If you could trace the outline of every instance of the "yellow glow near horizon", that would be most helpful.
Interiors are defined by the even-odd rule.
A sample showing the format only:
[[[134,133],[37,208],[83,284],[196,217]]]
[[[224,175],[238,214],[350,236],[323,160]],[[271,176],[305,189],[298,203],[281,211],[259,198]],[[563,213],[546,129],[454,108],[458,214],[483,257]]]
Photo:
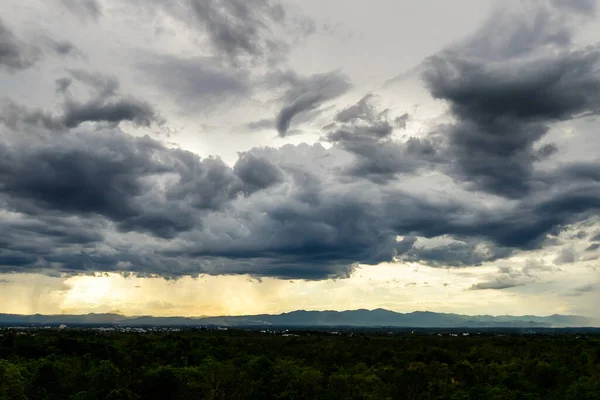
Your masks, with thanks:
[[[348,279],[310,281],[264,278],[260,281],[247,276],[204,276],[196,279],[185,277],[175,281],[153,278],[124,277],[118,274],[105,274],[101,276],[79,276],[64,278],[53,278],[40,275],[0,275],[6,282],[0,288],[0,312],[28,314],[39,313],[52,314],[118,313],[126,315],[186,316],[240,315],[287,312],[299,309],[316,310],[336,310],[384,308],[400,312],[424,311],[447,312],[463,314],[530,314],[547,315],[557,313],[567,313],[600,316],[592,294],[581,296],[564,296],[565,286],[555,279],[569,279],[569,287],[583,286],[594,279],[598,282],[599,272],[582,265],[570,266],[569,272],[553,272],[528,286],[501,290],[468,290],[473,285],[496,274],[496,265],[456,269],[439,269],[406,264],[382,264],[377,266],[362,266]]]
[[[68,303],[73,303],[97,305],[106,302],[113,294],[111,290],[113,286],[111,282],[113,278],[109,276],[98,277],[90,276],[78,276],[70,278],[66,281],[67,285],[71,286],[71,289],[67,291],[64,297],[64,301]]]

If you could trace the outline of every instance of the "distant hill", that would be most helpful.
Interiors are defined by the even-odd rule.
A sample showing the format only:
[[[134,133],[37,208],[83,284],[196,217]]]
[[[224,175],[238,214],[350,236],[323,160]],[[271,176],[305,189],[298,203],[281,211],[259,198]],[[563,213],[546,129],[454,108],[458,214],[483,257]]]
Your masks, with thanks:
[[[566,315],[553,315],[544,317],[532,316],[495,316],[485,315],[475,316],[417,311],[410,313],[399,313],[383,309],[368,310],[361,309],[348,311],[307,311],[301,310],[275,315],[266,314],[242,316],[199,317],[195,318],[183,317],[160,317],[144,316],[130,317],[114,314],[58,315],[26,315],[0,314],[0,324],[5,325],[30,324],[43,325],[72,324],[144,326],[210,326],[281,326],[314,327],[337,326],[360,327],[467,328],[540,328],[585,327],[597,325],[597,322],[585,317]]]

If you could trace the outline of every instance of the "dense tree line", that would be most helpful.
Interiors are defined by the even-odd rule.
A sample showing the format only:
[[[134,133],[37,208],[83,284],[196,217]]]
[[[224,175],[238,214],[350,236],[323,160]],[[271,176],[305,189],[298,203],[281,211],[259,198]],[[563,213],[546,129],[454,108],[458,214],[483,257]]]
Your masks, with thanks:
[[[504,336],[487,335],[464,337],[428,335],[384,335],[360,334],[335,336],[316,332],[295,337],[240,331],[219,332],[201,331],[143,334],[119,332],[108,333],[80,330],[35,330],[24,333],[4,329],[0,334],[0,400],[49,399],[89,400],[94,399],[262,399],[516,399],[600,400],[600,337],[592,335]]]

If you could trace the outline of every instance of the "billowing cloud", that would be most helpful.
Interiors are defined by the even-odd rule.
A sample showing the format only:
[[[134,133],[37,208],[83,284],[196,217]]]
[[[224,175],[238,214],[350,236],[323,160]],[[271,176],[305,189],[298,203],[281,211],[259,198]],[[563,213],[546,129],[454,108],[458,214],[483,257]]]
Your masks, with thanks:
[[[11,210],[28,215],[50,212],[84,216],[102,216],[116,223],[120,230],[149,232],[160,237],[168,237],[193,228],[199,210],[218,210],[227,202],[243,192],[251,193],[277,182],[252,173],[252,167],[264,172],[270,166],[258,159],[248,160],[244,158],[236,170],[242,175],[240,179],[233,170],[218,159],[201,159],[191,153],[180,150],[171,150],[149,138],[131,138],[121,133],[107,131],[99,133],[92,132],[63,135],[51,144],[16,141],[10,146],[5,145],[0,148],[2,156],[0,179],[5,200]]]
[[[11,218],[4,220],[4,240],[1,260],[4,270],[54,270],[71,273],[83,270],[112,271],[128,270],[144,274],[171,276],[201,274],[239,274],[314,279],[349,275],[355,263],[377,264],[403,254],[414,254],[414,242],[396,241],[397,234],[431,237],[448,234],[487,241],[500,247],[516,249],[540,245],[546,234],[561,222],[548,204],[534,205],[530,209],[487,212],[484,208],[476,209],[456,201],[433,201],[413,195],[399,188],[386,188],[370,181],[339,181],[335,174],[336,165],[313,162],[329,153],[320,145],[285,146],[280,149],[264,148],[242,153],[233,169],[217,158],[202,159],[190,152],[168,148],[149,137],[133,138],[119,131],[64,132],[50,143],[15,137],[1,147],[0,198]],[[418,260],[450,265],[463,265],[484,261],[469,252],[474,247],[453,249],[454,259],[432,252],[420,251]],[[31,234],[25,249],[22,237],[27,230]],[[523,212],[532,222],[517,223]],[[455,263],[462,256],[463,264]]]
[[[340,69],[316,74],[312,65],[296,72],[285,63],[290,38],[277,35],[292,18],[277,2],[262,1],[183,1],[154,3],[150,13],[172,23],[177,34],[197,36],[197,43],[181,43],[181,47],[118,53],[133,55],[123,64],[146,90],[125,94],[127,74],[120,76],[74,68],[50,68],[43,87],[55,96],[52,101],[24,102],[27,87],[4,101],[0,111],[0,231],[0,270],[6,272],[80,273],[117,272],[174,277],[203,274],[247,274],[257,277],[320,279],[349,276],[359,264],[375,265],[394,261],[420,263],[436,267],[469,267],[495,263],[519,254],[557,245],[560,232],[570,225],[591,219],[600,209],[600,176],[595,159],[546,162],[562,155],[559,144],[545,139],[554,126],[597,115],[600,104],[600,52],[596,46],[576,47],[572,27],[591,10],[587,2],[567,3],[548,0],[527,15],[503,13],[490,20],[475,36],[426,60],[423,77],[432,95],[448,104],[450,121],[422,121],[414,112],[381,106],[378,95],[368,94],[352,104],[345,104],[353,85]],[[253,104],[244,120],[228,120],[233,113],[218,106],[212,116],[247,139],[247,131],[276,127],[278,148],[235,143],[234,131],[220,147],[241,152],[228,163],[217,156],[201,157],[190,149],[205,151],[203,139],[190,128],[171,145],[146,135],[151,124],[170,124],[159,116],[160,107],[174,102],[190,110],[198,123],[204,123],[202,111],[231,100],[243,99]],[[471,289],[502,289],[536,282],[540,274],[558,271],[545,265],[500,270]],[[63,2],[77,13],[101,21],[99,2]],[[578,246],[554,252],[561,266],[582,260]],[[317,144],[303,143],[304,137],[287,138],[298,124],[318,137]],[[7,47],[8,60],[20,59],[20,47]],[[143,97],[157,87],[162,96]],[[57,52],[70,53],[67,41]],[[244,128],[243,121],[257,121]]]
[[[369,94],[362,98],[355,104],[338,112],[334,118],[334,122],[326,127],[327,133],[323,139],[334,144],[336,148],[352,154],[355,158],[355,162],[346,168],[346,173],[352,176],[364,178],[382,183],[396,178],[398,174],[414,173],[418,170],[443,161],[438,153],[438,141],[433,134],[423,138],[411,137],[405,140],[399,140],[393,137],[394,128],[405,129],[409,117],[408,113],[404,113],[400,116],[393,118],[389,109],[378,110],[375,95]]]
[[[521,13],[515,15],[505,12],[493,17],[488,24],[468,41],[432,57],[426,63],[424,78],[434,97],[447,101],[456,122],[447,127],[449,157],[456,160],[455,169],[458,179],[470,182],[476,187],[489,192],[513,198],[525,196],[536,184],[534,166],[537,161],[554,153],[553,147],[537,147],[548,131],[550,122],[569,120],[584,115],[597,114],[600,109],[600,52],[597,46],[575,48],[571,46],[572,19],[563,8],[540,7],[538,1],[532,11],[533,15]]]
[[[285,175],[281,169],[266,157],[260,157],[250,152],[246,153],[242,153],[234,167],[234,171],[241,179],[246,187],[245,192],[250,193],[267,188],[283,180]]]

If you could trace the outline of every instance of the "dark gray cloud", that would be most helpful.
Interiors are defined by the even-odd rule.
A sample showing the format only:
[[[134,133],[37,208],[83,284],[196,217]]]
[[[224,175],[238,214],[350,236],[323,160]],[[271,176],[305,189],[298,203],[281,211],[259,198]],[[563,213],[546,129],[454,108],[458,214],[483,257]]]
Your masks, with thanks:
[[[371,234],[351,239],[352,222],[339,227],[346,212],[323,218],[335,205],[328,202],[321,204],[320,184],[316,178],[292,171],[287,173],[261,152],[243,153],[233,169],[215,158],[202,159],[186,151],[169,149],[149,138],[134,138],[118,132],[94,131],[85,133],[65,133],[51,142],[16,139],[0,148],[0,204],[34,222],[5,223],[0,261],[4,270],[37,271],[50,270],[71,273],[86,271],[119,271],[125,268],[135,272],[172,276],[202,273],[249,273],[257,275],[318,279],[332,275],[348,275],[355,257],[380,260],[387,257],[378,253],[376,225],[371,225]],[[113,224],[122,235],[131,232],[147,233],[156,239],[186,237],[184,245],[174,250],[156,248],[151,256],[112,244],[97,232],[117,233],[110,228]],[[231,208],[238,202],[250,201],[254,194],[264,193],[283,182],[294,182],[296,194],[263,210]],[[49,216],[56,220],[95,221],[87,233],[79,226],[66,227],[49,221]],[[350,239],[367,245],[345,254],[345,242]],[[357,210],[364,206],[341,199],[340,209]],[[344,236],[327,238],[338,230]],[[33,235],[28,241],[23,240],[26,231]],[[307,204],[315,205],[317,210],[306,209]]]
[[[48,271],[74,273],[86,271],[125,271],[166,276],[209,274],[244,274],[292,278],[321,279],[333,276],[349,276],[356,263],[374,264],[403,257],[436,266],[471,265],[508,256],[515,250],[538,248],[557,227],[584,217],[592,206],[600,207],[598,193],[593,191],[577,200],[570,191],[566,196],[509,209],[479,209],[452,199],[434,201],[397,188],[388,188],[369,181],[341,181],[325,166],[315,162],[331,153],[319,145],[284,146],[280,149],[256,149],[242,154],[233,168],[214,158],[202,159],[190,152],[169,148],[150,138],[135,138],[122,133],[105,130],[62,134],[52,141],[33,141],[18,134],[0,147],[0,204],[16,216],[3,221],[3,239],[0,261],[5,271]],[[445,235],[461,238],[466,245],[430,250],[415,246],[415,237],[433,238]],[[484,250],[473,246],[476,241],[489,244]],[[521,280],[533,279],[528,274],[521,272]],[[397,234],[408,238],[398,243]],[[133,232],[144,237],[136,240]]]
[[[243,182],[245,187],[243,192],[252,193],[269,187],[284,180],[284,173],[278,166],[265,157],[261,157],[250,152],[240,154],[239,158],[233,168],[236,174]]]
[[[439,142],[433,135],[423,138],[411,137],[404,141],[400,141],[391,137],[395,126],[400,129],[405,129],[409,117],[406,113],[393,119],[390,109],[378,110],[375,95],[369,94],[360,99],[356,104],[338,112],[334,118],[334,122],[326,127],[327,133],[323,139],[332,143],[338,148],[350,153],[355,156],[356,162],[346,168],[346,173],[353,176],[365,178],[381,183],[394,179],[398,174],[407,173],[412,173],[420,169],[442,161],[438,153]]]
[[[63,114],[58,116],[39,110],[30,110],[23,106],[10,102],[4,102],[1,109],[0,122],[12,129],[22,130],[33,127],[43,128],[57,131],[67,128],[74,128],[86,122],[97,123],[117,124],[126,121],[131,122],[139,126],[148,126],[155,122],[162,123],[162,121],[156,114],[152,107],[146,103],[132,98],[120,98],[112,100],[94,100],[86,102],[79,102],[68,99],[63,105]]]
[[[40,49],[23,42],[11,31],[2,18],[0,18],[0,67],[12,72],[29,68],[37,62],[41,56]]]
[[[598,49],[594,47],[573,51],[566,50],[554,55],[535,57],[531,59],[506,59],[501,65],[485,63],[481,60],[468,60],[449,53],[444,56],[437,56],[430,59],[430,68],[425,76],[434,96],[449,101],[456,116],[460,118],[467,118],[477,123],[492,119],[507,119],[516,118],[529,122],[570,119],[578,114],[597,111],[599,99],[598,90],[600,83],[596,72],[599,58]],[[522,103],[508,100],[527,100]],[[536,93],[540,97],[528,97]]]
[[[10,101],[5,101],[0,111],[0,121],[12,130],[21,130],[34,127],[57,131],[76,127],[86,122],[97,123],[117,124],[124,121],[129,121],[139,126],[148,126],[154,123],[162,124],[162,120],[148,103],[126,96],[119,95],[119,82],[115,77],[108,75],[96,74],[80,70],[70,70],[70,77],[59,78],[56,82],[57,92],[66,96],[63,102],[61,115],[55,115],[41,110],[31,109]],[[68,93],[74,81],[82,83],[86,88],[91,88],[92,96],[86,101],[76,100]]]
[[[438,267],[479,265],[554,243],[563,227],[589,219],[600,211],[600,176],[595,162],[561,163],[538,172],[535,164],[556,154],[558,146],[542,141],[551,124],[598,112],[598,48],[572,49],[572,16],[585,11],[585,3],[578,3],[576,10],[561,16],[553,6],[531,14],[531,21],[502,17],[505,35],[492,36],[489,25],[479,37],[429,59],[424,77],[434,95],[448,102],[454,121],[435,134],[398,138],[395,133],[410,127],[411,119],[403,110],[380,110],[371,94],[336,113],[321,138],[334,146],[327,150],[319,144],[254,149],[241,153],[232,167],[217,157],[204,158],[153,139],[124,134],[116,124],[125,120],[142,126],[161,121],[151,105],[123,94],[117,77],[73,69],[56,81],[57,109],[51,112],[7,101],[0,110],[2,125],[0,151],[0,271],[57,273],[128,272],[169,277],[204,274],[245,274],[285,278],[318,279],[348,276],[359,263],[372,265],[395,260],[416,262]],[[352,88],[346,76],[337,71],[304,77],[292,72],[263,75],[248,68],[250,64],[281,59],[286,53],[285,39],[273,38],[277,5],[260,0],[255,8],[242,1],[185,1],[159,6],[168,11],[205,33],[212,52],[207,58],[184,59],[171,56],[147,58],[137,66],[168,97],[196,112],[234,98],[250,97],[258,87],[280,95],[281,108],[276,121],[257,121],[254,128],[275,126],[283,137],[304,117],[324,117],[327,104]],[[471,289],[500,289],[536,282],[537,275],[557,268],[531,264],[520,270],[503,268]],[[471,182],[472,195],[435,188],[414,191],[415,174],[450,173],[457,183]],[[451,239],[450,245],[424,246],[419,239]],[[480,193],[475,188],[510,197],[510,201]],[[577,257],[563,257],[562,262],[574,262]],[[423,175],[423,185],[433,184]],[[245,21],[242,12],[251,13]]]
[[[326,102],[335,99],[348,91],[352,86],[347,77],[338,71],[333,71],[328,73],[318,74],[307,77],[301,77],[294,73],[288,73],[281,75],[277,75],[272,78],[272,85],[286,85],[287,89],[282,98],[284,106],[278,114],[276,121],[276,126],[280,136],[285,136],[289,129],[293,119],[299,114],[317,109]]]
[[[151,106],[144,102],[131,98],[125,98],[115,100],[99,101],[95,100],[84,103],[69,101],[65,102],[64,114],[62,118],[62,123],[69,128],[74,128],[85,122],[94,122],[119,123],[123,121],[129,121],[141,126],[148,126],[157,120],[157,116]]]
[[[119,136],[87,137],[76,136],[67,140],[57,141],[49,146],[28,146],[30,148],[2,147],[2,192],[13,199],[15,209],[34,213],[38,207],[73,213],[96,213],[118,219],[134,214],[132,200],[137,195],[143,193],[143,186],[138,178],[161,172],[160,167],[153,164],[151,154],[158,145],[148,140],[122,142]],[[114,160],[101,154],[95,154],[96,146],[112,151],[116,155],[122,155]]]
[[[517,207],[506,214],[501,213],[497,216],[490,216],[490,220],[485,223],[484,230],[491,229],[498,229],[494,234],[496,243],[511,247],[517,246],[521,248],[539,248],[543,243],[547,235],[559,233],[560,228],[587,219],[600,208],[600,201],[594,197],[600,193],[600,188],[595,185],[587,186],[583,185],[573,191],[567,187],[540,199],[529,199],[520,203]],[[520,225],[513,230],[508,228],[507,223]],[[510,218],[501,222],[497,218]]]
[[[4,102],[0,110],[0,122],[6,125],[9,129],[22,130],[27,130],[31,128],[42,128],[57,131],[69,128],[74,128],[86,122],[97,123],[117,124],[122,122],[128,121],[140,126],[148,126],[154,122],[162,123],[162,119],[158,117],[152,107],[146,103],[132,98],[120,98],[112,100],[102,100],[96,99],[86,102],[79,102],[68,99],[63,105],[62,115],[54,115],[41,110],[29,109],[21,105],[10,102]]]
[[[98,0],[59,0],[62,4],[65,7],[80,18],[85,20],[90,19],[94,20],[98,20],[102,14],[102,8]]]
[[[495,16],[473,39],[428,59],[423,76],[433,96],[447,101],[456,122],[446,128],[448,139],[448,157],[455,160],[455,173],[459,179],[469,181],[478,188],[497,194],[514,198],[525,196],[535,184],[534,163],[555,153],[555,149],[551,144],[540,148],[536,147],[547,132],[551,122],[569,120],[584,114],[596,114],[600,109],[600,51],[596,45],[576,50],[570,47],[572,27],[567,13],[563,10],[550,7],[535,7],[533,17],[524,14]]]
[[[49,273],[57,273],[56,268],[64,268],[59,264],[52,265],[48,260],[54,252],[66,252],[77,253],[81,250],[102,243],[104,236],[98,232],[103,228],[102,221],[84,220],[74,217],[43,215],[45,216],[26,217],[18,219],[6,219],[0,222],[0,226],[5,232],[0,241],[1,248],[0,257],[3,261],[0,266],[0,272],[11,272],[18,271],[25,272],[38,269],[47,268]]]
[[[565,187],[562,192],[549,194],[547,198],[531,199],[516,204],[512,208],[476,210],[455,202],[439,203],[437,208],[432,207],[427,210],[417,207],[408,214],[401,213],[392,207],[393,199],[388,207],[387,217],[395,232],[428,238],[432,238],[447,235],[466,244],[442,246],[433,249],[416,246],[398,257],[421,262],[435,266],[452,265],[456,266],[473,264],[504,258],[519,250],[532,250],[541,248],[552,240],[562,227],[585,220],[594,215],[600,207],[600,201],[594,197],[600,195],[600,189],[595,185],[579,187],[576,191]],[[396,206],[406,208],[404,202],[399,202]],[[427,218],[423,218],[425,213],[432,213]],[[469,249],[479,249],[474,253]],[[563,262],[569,262],[566,257]]]
[[[316,279],[332,276],[347,276],[357,261],[376,263],[391,259],[395,253],[396,241],[379,208],[369,208],[370,200],[356,195],[330,193],[320,174],[302,169],[306,162],[326,150],[319,147],[286,147],[281,150],[265,149],[242,154],[233,169],[217,159],[200,159],[191,153],[168,148],[148,138],[133,138],[120,133],[94,132],[61,135],[60,140],[33,142],[14,138],[12,145],[1,145],[1,203],[10,210],[35,221],[38,225],[20,224],[18,232],[4,237],[1,261],[5,270],[50,270],[75,273],[82,270],[116,271],[121,269],[163,275],[248,273],[256,275]],[[100,222],[89,228],[91,232],[110,232],[113,223],[121,234],[132,232],[146,233],[158,238],[182,238],[168,250],[158,245],[147,257],[144,250],[135,251],[91,235],[82,250],[74,251],[71,239],[59,247],[43,223],[48,216]],[[38,249],[23,248],[20,232],[28,229],[32,237],[27,245]],[[9,220],[5,232],[18,229]]]
[[[500,247],[493,244],[488,244],[482,243],[481,239],[477,239],[467,242],[456,242],[445,245],[433,247],[413,246],[398,257],[401,261],[424,263],[430,266],[441,267],[456,267],[479,266],[486,262],[489,262],[510,257],[515,251],[515,249]]]
[[[10,209],[29,215],[60,213],[87,217],[98,215],[115,222],[121,230],[149,232],[160,237],[170,237],[195,227],[199,210],[218,210],[228,201],[244,193],[249,194],[279,182],[275,166],[259,158],[244,154],[234,170],[218,159],[209,158],[202,160],[191,153],[175,149],[171,150],[149,138],[131,138],[119,133],[102,132],[98,133],[65,134],[50,144],[43,143],[19,142],[10,146],[1,145],[0,191]]]

